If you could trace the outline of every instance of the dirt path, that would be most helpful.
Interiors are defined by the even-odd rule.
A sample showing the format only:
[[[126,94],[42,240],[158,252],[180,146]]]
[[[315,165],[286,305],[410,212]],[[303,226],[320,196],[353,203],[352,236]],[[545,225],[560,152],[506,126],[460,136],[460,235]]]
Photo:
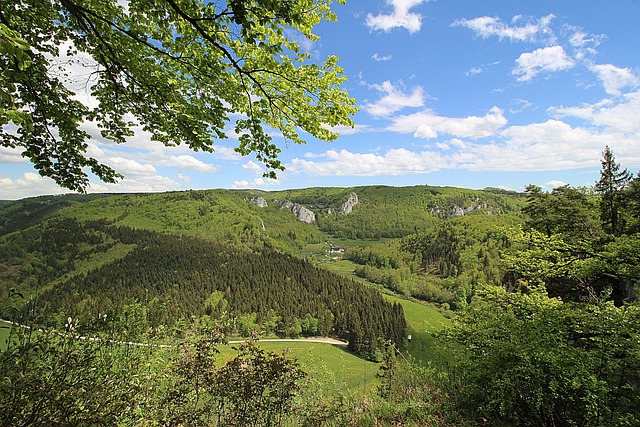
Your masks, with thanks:
[[[258,339],[257,342],[306,342],[319,343],[346,347],[349,343],[328,337],[311,337],[309,338],[287,339]],[[76,339],[92,341],[104,341],[116,344],[128,345],[146,347],[169,348],[175,347],[171,344],[157,344],[122,341],[108,339],[104,340],[99,338],[76,335]],[[0,322],[26,329],[31,329],[29,326],[16,323],[4,319],[0,319]],[[247,339],[243,340],[239,340],[229,341],[229,344],[238,344],[250,340]],[[48,333],[49,331],[41,329],[37,329],[38,332]],[[64,335],[60,332],[55,331],[53,332],[60,335]]]
[[[325,337],[312,337],[310,338],[284,339],[258,339],[257,342],[308,342],[328,344],[333,345],[347,347],[348,343],[333,338]],[[249,340],[238,340],[234,341],[229,341],[230,344],[236,344],[248,341]]]

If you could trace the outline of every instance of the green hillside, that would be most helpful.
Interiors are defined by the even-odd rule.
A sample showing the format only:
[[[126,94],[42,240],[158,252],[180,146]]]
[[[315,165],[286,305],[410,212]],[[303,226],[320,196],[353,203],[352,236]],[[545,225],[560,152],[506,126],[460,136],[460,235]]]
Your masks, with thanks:
[[[29,401],[46,374],[59,379],[58,366],[67,373],[66,381],[80,381],[89,388],[101,383],[95,378],[111,378],[117,388],[103,387],[101,392],[138,405],[140,418],[163,419],[166,410],[189,414],[201,407],[200,393],[218,403],[244,389],[240,403],[260,398],[259,383],[268,389],[266,396],[292,392],[298,400],[290,425],[422,426],[479,425],[636,425],[638,415],[638,314],[640,244],[636,182],[613,196],[615,216],[603,196],[564,186],[547,193],[532,185],[524,196],[497,190],[470,190],[424,186],[405,188],[381,187],[315,188],[274,192],[216,190],[91,196],[75,195],[27,199],[0,205],[0,288],[3,316],[57,330],[48,334],[22,329],[0,354],[0,361],[15,392]],[[256,346],[241,346],[238,354],[218,344],[225,336],[271,338],[311,337],[321,334],[348,341],[347,349],[305,342],[263,342]],[[73,390],[57,380],[45,390]],[[130,389],[123,386],[132,378],[147,378]],[[78,339],[78,334],[101,338],[97,340]],[[151,348],[121,342],[147,342]],[[171,350],[153,346],[172,343]]]

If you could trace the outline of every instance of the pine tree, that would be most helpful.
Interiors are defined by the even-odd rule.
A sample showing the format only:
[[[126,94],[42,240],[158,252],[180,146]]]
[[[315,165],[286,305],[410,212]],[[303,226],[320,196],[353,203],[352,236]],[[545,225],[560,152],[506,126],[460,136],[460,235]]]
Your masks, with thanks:
[[[600,174],[600,179],[595,185],[595,191],[601,195],[600,211],[603,228],[609,233],[615,235],[619,234],[621,230],[621,224],[619,224],[619,217],[618,212],[620,201],[620,192],[628,185],[631,180],[631,173],[626,169],[620,171],[620,164],[616,163],[614,154],[607,145],[603,152],[602,167]]]

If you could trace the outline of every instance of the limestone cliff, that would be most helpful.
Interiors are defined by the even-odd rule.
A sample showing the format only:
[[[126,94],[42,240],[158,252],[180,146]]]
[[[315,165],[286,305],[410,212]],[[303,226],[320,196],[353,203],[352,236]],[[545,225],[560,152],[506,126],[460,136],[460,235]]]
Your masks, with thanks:
[[[354,206],[355,206],[359,203],[358,196],[355,192],[351,192],[353,193],[350,193],[349,197],[346,202],[345,202],[341,205],[340,212],[341,214],[346,215],[352,212]]]
[[[282,202],[281,209],[287,209],[293,214],[301,221],[308,223],[312,223],[316,220],[314,212],[303,206],[297,203],[294,203],[288,200],[284,200],[286,201]]]
[[[265,199],[261,197],[254,197],[251,199],[251,203],[261,208],[264,208],[268,206],[268,205]]]

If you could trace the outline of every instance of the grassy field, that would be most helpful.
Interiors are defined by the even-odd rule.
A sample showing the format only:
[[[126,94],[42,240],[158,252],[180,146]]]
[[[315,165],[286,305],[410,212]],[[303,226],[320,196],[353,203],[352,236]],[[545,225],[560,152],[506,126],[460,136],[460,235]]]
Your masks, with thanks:
[[[433,334],[450,325],[450,321],[436,308],[429,304],[403,298],[395,295],[390,291],[377,284],[372,283],[354,274],[356,264],[352,261],[326,255],[320,250],[326,246],[319,245],[307,245],[304,251],[311,256],[314,263],[320,267],[379,289],[388,301],[400,303],[403,307],[412,339],[408,346],[407,353],[418,361],[445,362],[448,358]],[[377,243],[374,241],[341,241],[337,245],[363,245]]]
[[[379,383],[377,376],[379,365],[355,356],[342,347],[327,344],[301,341],[299,342],[258,342],[259,346],[268,351],[279,353],[286,352],[289,357],[295,357],[307,375],[312,387],[316,387],[318,392],[324,395],[332,395],[337,393],[357,395],[374,390]],[[219,347],[221,351],[220,360],[224,361],[234,357],[236,353],[234,349],[236,345]]]
[[[10,332],[9,325],[3,322],[0,322],[0,350],[3,350],[7,348],[7,340],[9,336]]]
[[[259,346],[268,351],[279,353],[285,352],[289,357],[296,358],[307,375],[307,379],[316,392],[328,396],[338,393],[356,395],[375,390],[379,382],[377,376],[379,365],[355,356],[342,347],[328,344],[312,342],[288,342],[258,342]],[[219,359],[221,364],[234,357],[237,353],[236,348],[237,344],[219,347],[220,353]],[[10,330],[5,323],[0,323],[0,351],[6,349],[7,341]]]
[[[438,341],[433,334],[449,326],[451,322],[446,317],[430,304],[409,300],[392,295],[384,294],[385,299],[392,302],[397,302],[402,305],[409,328],[409,333],[412,337],[406,352],[418,361],[428,361],[438,363],[447,362],[447,355]]]

